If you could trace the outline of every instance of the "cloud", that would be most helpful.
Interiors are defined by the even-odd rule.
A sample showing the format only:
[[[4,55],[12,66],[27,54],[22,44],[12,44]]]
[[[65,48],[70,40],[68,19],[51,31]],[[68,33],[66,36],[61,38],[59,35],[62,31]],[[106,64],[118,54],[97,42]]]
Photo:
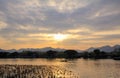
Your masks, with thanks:
[[[6,28],[7,26],[8,25],[4,22],[0,21],[0,30]]]
[[[58,33],[67,34],[71,35],[70,40],[69,38],[68,42],[64,43],[64,45],[71,44],[68,46],[74,47],[75,44],[81,45],[85,45],[83,44],[85,41],[85,44],[88,43],[96,44],[95,41],[98,42],[99,40],[103,40],[104,44],[107,39],[114,39],[113,41],[111,40],[108,42],[106,42],[106,44],[110,44],[109,43],[114,44],[118,41],[120,33],[119,34],[120,24],[120,13],[119,6],[120,0],[72,0],[24,0],[0,0],[0,37],[1,37],[7,41],[8,40],[12,42],[12,43],[16,43],[18,46],[25,42],[29,42],[26,44],[28,45],[30,41],[31,43],[37,41],[42,44],[46,41],[44,37],[42,36],[38,36],[42,38],[32,37],[30,37],[29,34],[54,34]],[[56,45],[55,43],[54,46]]]

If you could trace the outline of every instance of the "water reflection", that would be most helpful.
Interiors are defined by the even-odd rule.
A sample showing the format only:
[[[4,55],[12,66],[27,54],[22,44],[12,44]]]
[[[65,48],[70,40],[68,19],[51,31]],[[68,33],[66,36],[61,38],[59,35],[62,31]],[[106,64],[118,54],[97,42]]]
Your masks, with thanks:
[[[54,59],[50,60],[46,59],[0,59],[0,62],[1,66],[3,64],[9,64],[16,65],[14,64],[23,65],[41,65],[52,66],[52,65],[56,67],[52,68],[53,71],[54,69],[57,70],[56,68],[60,69],[58,70],[64,70],[65,72],[65,68],[67,71],[72,71],[70,72],[75,73],[73,74],[79,77],[77,78],[94,78],[92,77],[97,78],[116,78],[120,77],[120,61],[111,60],[111,59],[95,60],[85,59],[87,60],[81,59],[74,59],[70,60],[66,59]],[[58,77],[62,75],[58,74],[62,72],[61,71],[58,71],[55,76]]]

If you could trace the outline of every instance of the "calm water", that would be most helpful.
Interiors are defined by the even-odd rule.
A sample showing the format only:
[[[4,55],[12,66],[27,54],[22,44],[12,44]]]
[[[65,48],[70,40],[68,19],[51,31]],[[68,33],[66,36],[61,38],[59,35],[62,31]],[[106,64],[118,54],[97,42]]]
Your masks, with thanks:
[[[65,69],[73,72],[80,78],[120,78],[120,61],[110,60],[112,59],[98,60],[89,60],[79,59],[73,60],[57,59],[52,60],[44,59],[0,59],[0,63],[1,65],[5,64],[9,64],[16,65],[14,64],[23,65],[45,65],[50,66],[54,65],[52,66],[57,66],[62,69]]]

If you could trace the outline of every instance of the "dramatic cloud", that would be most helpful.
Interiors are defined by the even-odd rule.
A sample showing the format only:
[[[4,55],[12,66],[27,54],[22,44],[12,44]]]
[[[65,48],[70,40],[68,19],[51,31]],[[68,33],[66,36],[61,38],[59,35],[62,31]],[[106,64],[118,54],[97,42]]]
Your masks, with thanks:
[[[120,43],[119,38],[120,40],[120,11],[119,9],[120,5],[120,0],[0,0],[0,37],[1,43],[0,41],[1,48],[7,48],[7,49],[11,48],[34,47],[32,48],[39,47],[47,47],[45,46],[57,47],[68,48],[83,49],[87,48],[91,46],[112,45]],[[53,35],[59,33],[70,36],[65,40],[61,42],[60,43],[61,47],[53,38]]]

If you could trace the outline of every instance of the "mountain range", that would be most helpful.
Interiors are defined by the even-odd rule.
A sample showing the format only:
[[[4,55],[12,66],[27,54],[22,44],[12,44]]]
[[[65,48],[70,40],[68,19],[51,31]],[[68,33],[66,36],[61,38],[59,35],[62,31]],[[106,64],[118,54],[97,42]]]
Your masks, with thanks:
[[[92,47],[86,50],[86,51],[91,52],[95,50],[95,49],[99,49],[101,51],[108,52],[112,52],[116,49],[119,49],[120,47],[120,45],[116,45],[112,46],[106,45],[107,46],[98,47],[96,48]]]
[[[12,52],[10,53],[15,52],[20,52],[27,51],[31,51],[36,52],[34,51],[39,52],[46,52],[50,50],[54,51],[61,52],[65,51],[67,49],[55,48],[50,47],[46,47],[44,48],[22,48],[18,50],[14,49],[7,50],[1,49],[0,48],[0,52]]]
[[[35,52],[33,51],[40,52],[46,52],[50,50],[59,52],[63,52],[68,49],[54,48],[50,47],[46,47],[44,48],[23,48],[18,50],[14,49],[7,50],[1,49],[0,48],[0,52],[12,52],[10,53],[15,52],[19,52],[28,51],[32,51]],[[109,52],[111,52],[115,50],[116,49],[120,48],[120,45],[116,45],[112,46],[107,45],[107,46],[96,47],[92,47],[88,49],[84,50],[76,50],[77,52],[81,52],[86,51],[91,52],[95,50],[96,49],[100,49],[100,51]]]

